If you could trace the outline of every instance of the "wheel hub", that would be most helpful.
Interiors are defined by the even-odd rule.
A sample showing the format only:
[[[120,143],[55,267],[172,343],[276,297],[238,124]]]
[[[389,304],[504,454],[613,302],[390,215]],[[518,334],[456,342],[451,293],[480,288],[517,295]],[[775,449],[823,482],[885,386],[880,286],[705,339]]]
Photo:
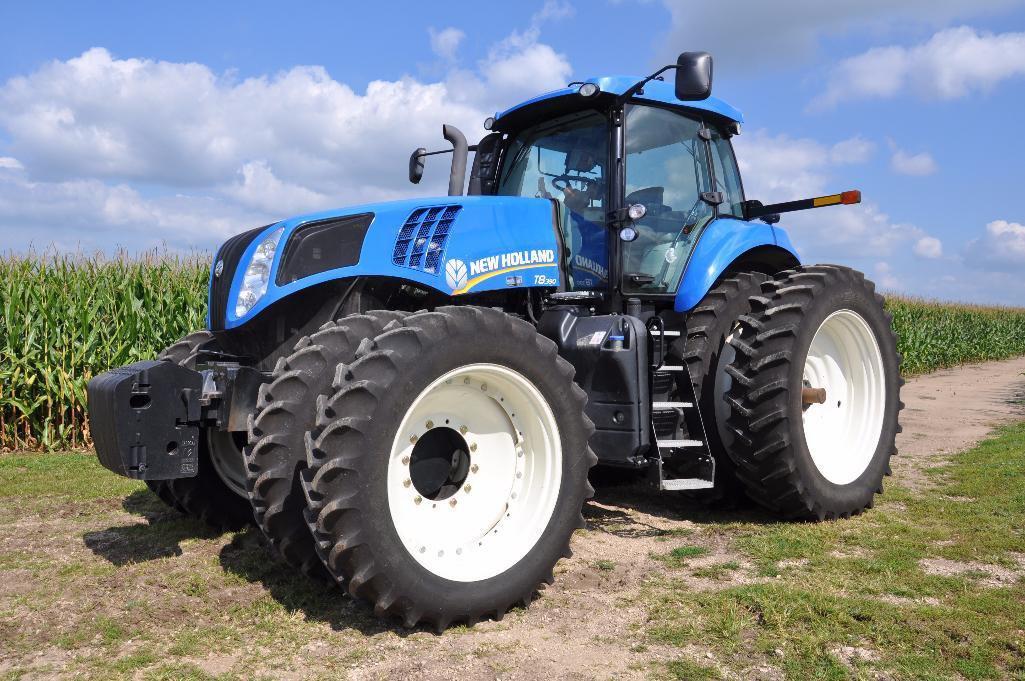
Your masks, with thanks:
[[[805,440],[816,468],[830,482],[840,485],[851,483],[863,474],[872,460],[881,435],[885,408],[885,391],[882,355],[874,334],[863,317],[851,310],[837,310],[824,320],[812,340],[805,363],[802,388],[803,424]]]
[[[388,476],[388,503],[395,529],[407,550],[417,562],[440,576],[457,581],[475,581],[499,574],[525,555],[544,532],[558,496],[562,468],[557,426],[549,405],[528,380],[518,373],[496,365],[470,365],[445,374],[425,389],[407,411],[392,448]]]
[[[444,500],[454,495],[466,480],[470,467],[469,445],[459,432],[446,426],[430,429],[415,443],[409,464],[411,485],[421,496],[432,501]]]

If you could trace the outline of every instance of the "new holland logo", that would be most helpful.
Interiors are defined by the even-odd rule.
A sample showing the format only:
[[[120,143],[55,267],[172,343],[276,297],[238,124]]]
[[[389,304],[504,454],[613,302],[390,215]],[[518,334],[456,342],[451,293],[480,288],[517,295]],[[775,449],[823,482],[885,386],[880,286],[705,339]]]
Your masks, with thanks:
[[[466,285],[467,281],[467,267],[463,261],[456,259],[449,259],[446,264],[445,271],[447,284],[453,289],[459,289]]]

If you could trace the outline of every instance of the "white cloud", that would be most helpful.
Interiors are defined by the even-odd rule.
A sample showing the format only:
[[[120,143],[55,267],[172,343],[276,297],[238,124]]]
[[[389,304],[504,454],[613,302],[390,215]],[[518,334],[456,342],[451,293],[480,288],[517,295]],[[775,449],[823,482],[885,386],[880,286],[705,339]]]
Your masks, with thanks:
[[[329,208],[332,203],[331,197],[311,190],[296,184],[285,182],[276,177],[269,165],[263,160],[245,163],[239,172],[239,181],[225,189],[224,193],[242,204],[256,208],[268,214],[285,215]]]
[[[873,156],[876,146],[874,143],[859,136],[836,143],[830,150],[830,158],[834,163],[843,164],[855,164],[867,162]]]
[[[892,268],[887,262],[877,262],[874,267],[876,279],[879,285],[884,289],[888,289],[892,290],[901,288],[901,281],[894,276]]]
[[[448,165],[440,160],[430,163],[422,185],[407,185],[404,172],[410,151],[417,146],[442,147],[441,123],[457,124],[473,142],[487,116],[523,98],[567,83],[572,70],[567,58],[540,41],[539,18],[526,31],[515,32],[495,46],[474,69],[453,69],[442,79],[425,83],[410,77],[371,83],[359,93],[318,66],[298,66],[278,73],[241,80],[200,64],[117,58],[98,47],[66,61],[55,61],[0,85],[0,133],[6,140],[0,165],[0,243],[13,249],[52,238],[64,242],[79,231],[99,243],[148,244],[152,238],[211,247],[226,236],[261,221],[332,206],[445,192]],[[459,42],[450,37],[440,41],[449,46]],[[551,8],[546,19],[559,15]]]
[[[532,25],[536,27],[545,22],[559,20],[571,17],[575,14],[575,10],[571,4],[564,0],[546,0],[540,10],[532,16]]]
[[[891,168],[896,172],[900,174],[915,176],[924,176],[933,174],[937,171],[938,167],[932,156],[928,152],[923,152],[916,154],[911,154],[899,148],[895,148],[891,160]]]
[[[973,16],[988,14],[1019,5],[1019,0],[777,0],[661,0],[671,15],[671,25],[663,40],[659,63],[672,63],[679,52],[688,49],[707,49],[715,55],[718,64],[736,77],[774,65],[796,62],[814,55],[825,40],[858,32],[883,33],[896,27],[935,26]]]
[[[110,184],[88,178],[56,182],[32,182],[21,172],[0,172],[0,241],[6,249],[46,248],[53,245],[62,250],[111,250],[115,245],[137,250],[145,250],[166,244],[182,250],[194,247],[211,247],[224,238],[246,227],[268,222],[268,215],[219,198],[180,194],[168,194],[146,197],[125,183]]]
[[[988,92],[1004,79],[1025,75],[1025,33],[1001,33],[979,32],[967,25],[940,31],[925,42],[911,47],[891,46],[873,48],[860,55],[846,59],[830,71],[825,92],[813,101],[812,108],[829,108],[843,101],[872,98],[887,98],[910,93],[926,98],[948,100],[961,98],[977,92]]]
[[[438,56],[447,61],[455,61],[458,49],[462,41],[467,36],[462,30],[452,27],[448,27],[437,31],[433,28],[428,29],[432,51]]]
[[[920,257],[928,259],[937,259],[943,256],[942,243],[938,238],[927,236],[919,239],[914,245],[913,252]]]
[[[850,187],[843,180],[833,178],[850,172],[847,168],[837,171],[840,167],[867,160],[871,154],[870,143],[858,136],[829,146],[808,138],[793,138],[782,134],[773,136],[762,130],[736,137],[735,143],[748,197],[771,203],[823,195]],[[858,205],[810,210],[783,215],[782,225],[789,230],[802,255],[812,261],[847,261],[851,258],[888,256],[930,235],[915,225],[895,222],[873,202]]]
[[[996,220],[987,224],[984,235],[967,243],[966,250],[966,262],[973,267],[984,270],[997,270],[1015,273],[1019,277],[1025,269],[1025,225],[1004,220]]]

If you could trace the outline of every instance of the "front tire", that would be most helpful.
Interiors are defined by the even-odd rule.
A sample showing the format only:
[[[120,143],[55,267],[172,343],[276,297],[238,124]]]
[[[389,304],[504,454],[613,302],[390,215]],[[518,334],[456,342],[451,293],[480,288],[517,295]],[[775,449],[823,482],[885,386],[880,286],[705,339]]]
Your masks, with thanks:
[[[331,395],[336,366],[351,363],[361,342],[380,334],[390,322],[401,320],[405,312],[374,311],[350,316],[325,324],[315,333],[298,341],[292,354],[279,360],[274,370],[272,382],[260,386],[256,411],[249,424],[249,446],[245,453],[248,491],[256,521],[280,556],[288,563],[309,576],[326,579],[327,574],[316,552],[304,515],[306,500],[300,484],[300,473],[306,466],[305,434],[315,427],[318,399]]]
[[[586,475],[597,460],[586,444],[594,427],[582,412],[587,397],[573,382],[573,368],[558,356],[556,346],[526,323],[494,309],[449,307],[405,318],[402,328],[390,330],[362,346],[351,366],[341,368],[336,393],[320,404],[317,427],[308,439],[308,468],[303,477],[316,544],[329,572],[355,596],[372,604],[376,615],[396,619],[411,627],[422,621],[441,631],[454,622],[473,623],[488,615],[500,618],[516,602],[528,604],[541,582],[552,583],[555,562],[570,555],[569,540],[574,530],[583,526],[582,503],[592,492]]]
[[[737,355],[728,370],[734,382],[726,397],[732,411],[728,424],[735,438],[731,451],[737,464],[739,478],[755,501],[788,517],[823,519],[850,516],[872,506],[875,494],[882,492],[882,478],[890,473],[889,458],[896,453],[895,438],[899,430],[900,361],[890,316],[883,307],[883,299],[861,273],[841,266],[822,265],[786,271],[764,285],[762,294],[751,298],[753,312],[740,318],[740,327],[731,342]],[[824,403],[814,392],[824,388]]]

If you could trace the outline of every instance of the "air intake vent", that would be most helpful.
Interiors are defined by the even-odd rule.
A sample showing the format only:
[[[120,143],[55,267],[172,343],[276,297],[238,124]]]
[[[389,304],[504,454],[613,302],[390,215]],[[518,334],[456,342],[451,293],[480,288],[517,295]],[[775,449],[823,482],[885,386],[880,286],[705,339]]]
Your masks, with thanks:
[[[398,234],[393,253],[393,264],[435,274],[439,272],[445,249],[453,224],[462,207],[457,205],[416,209],[411,213]]]

